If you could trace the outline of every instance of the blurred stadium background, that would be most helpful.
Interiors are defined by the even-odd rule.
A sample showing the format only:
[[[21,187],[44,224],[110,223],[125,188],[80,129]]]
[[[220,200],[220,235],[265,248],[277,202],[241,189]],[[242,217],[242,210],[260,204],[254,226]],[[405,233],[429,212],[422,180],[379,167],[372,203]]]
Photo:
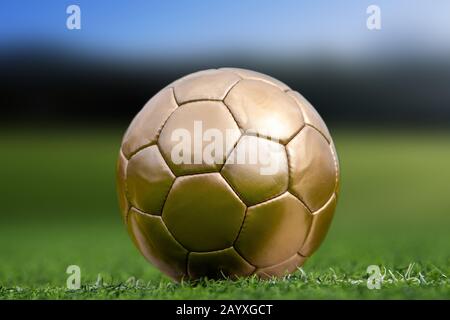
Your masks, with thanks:
[[[159,279],[159,274],[145,263],[127,238],[120,220],[115,198],[114,167],[121,136],[132,118],[151,96],[167,84],[185,74],[203,69],[231,66],[251,69],[272,75],[302,93],[321,113],[335,138],[342,169],[342,194],[334,223],[322,249],[304,268],[352,270],[357,263],[362,276],[368,264],[383,264],[401,268],[414,261],[430,268],[449,269],[450,181],[450,1],[313,1],[144,1],[81,1],[3,1],[0,6],[0,102],[3,111],[0,120],[0,200],[0,286],[64,285],[66,265],[78,264],[87,269],[91,281],[99,271],[123,280],[130,275]],[[381,7],[382,30],[371,31],[366,28],[367,8],[371,3]],[[72,3],[81,7],[81,30],[68,30],[66,9]],[[436,297],[448,297],[448,290],[439,293]],[[399,292],[398,297],[408,296],[408,292]]]

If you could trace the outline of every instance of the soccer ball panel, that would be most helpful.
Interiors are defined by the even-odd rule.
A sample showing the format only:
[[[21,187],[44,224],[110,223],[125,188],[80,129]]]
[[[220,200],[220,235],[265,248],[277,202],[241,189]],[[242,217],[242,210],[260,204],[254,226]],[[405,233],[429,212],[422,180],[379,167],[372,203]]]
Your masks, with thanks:
[[[224,177],[230,184],[240,197],[248,206],[256,204],[277,196],[286,191],[288,187],[288,168],[286,154],[284,146],[272,141],[266,139],[253,136],[243,136],[228,158],[221,172]]]
[[[202,72],[198,72],[187,78],[182,79],[173,85],[177,104],[183,104],[189,101],[202,100],[220,100],[224,99],[227,93],[232,87],[235,84],[240,80],[240,77],[233,73],[219,70],[209,70]]]
[[[289,191],[301,199],[311,211],[315,211],[324,205],[335,191],[336,181],[336,164],[330,146],[323,136],[314,128],[307,126],[287,145],[290,171],[290,184]]]
[[[191,252],[188,257],[188,275],[192,278],[198,278],[204,276],[214,279],[225,277],[235,278],[247,276],[251,275],[255,268],[246,261],[232,248],[228,248],[223,250],[208,252]]]
[[[310,224],[312,217],[307,208],[295,197],[288,192],[276,198],[255,206],[248,208],[242,229],[236,242],[235,246],[238,252],[248,261],[253,265],[260,267],[265,267],[274,265],[283,261],[294,255],[301,247],[309,229]]]
[[[152,216],[144,214],[131,207],[128,218],[128,223],[129,233],[133,241],[143,256],[170,277],[176,280],[180,280],[185,276],[186,270],[186,261],[188,252],[173,238],[168,230],[159,216]]]
[[[122,144],[122,150],[125,156],[128,158],[141,147],[155,143],[159,133],[164,123],[173,111],[178,107],[174,98],[173,89],[168,88],[161,91],[148,101],[141,111],[136,116],[133,120],[124,136]]]
[[[299,93],[295,91],[287,91],[287,94],[293,97],[297,102],[302,111],[303,116],[306,124],[308,124],[315,128],[323,134],[330,143],[332,141],[331,136],[328,129],[323,120],[315,108]]]
[[[278,264],[271,266],[257,269],[255,273],[259,278],[265,279],[269,279],[273,277],[282,277],[293,272],[297,270],[297,268],[304,264],[307,258],[303,257],[297,253],[285,261]]]
[[[232,246],[238,234],[244,218],[246,207],[219,173],[210,173],[177,178],[169,194],[164,207],[162,217],[168,228],[175,238],[188,250],[201,252],[219,250]]]
[[[334,194],[327,203],[323,207],[313,214],[313,219],[310,231],[300,251],[300,254],[306,256],[311,256],[318,248],[324,239],[327,233],[333,217],[336,205],[336,197]]]
[[[126,186],[126,170],[128,161],[120,150],[116,168],[116,189],[118,197],[119,203],[119,208],[123,219],[126,221],[126,217],[128,212],[129,206],[127,197]]]
[[[196,173],[217,172],[220,170],[227,156],[231,151],[241,135],[241,132],[229,111],[222,102],[214,101],[200,101],[186,104],[179,107],[169,118],[161,132],[158,142],[162,153],[169,166],[177,176]],[[217,149],[218,153],[209,152],[208,148],[215,145],[220,145]],[[211,135],[212,139],[207,139],[203,134],[209,132]]]
[[[135,207],[147,213],[157,215],[161,214],[164,201],[175,178],[162,157],[156,145],[153,145],[142,150],[135,154],[129,161],[127,169],[127,189],[130,203]]]
[[[239,125],[244,131],[248,131],[275,139],[285,143],[291,139],[301,128],[304,124],[301,112],[296,102],[284,92],[277,87],[262,81],[254,80],[240,80],[230,91],[224,101],[234,116]]]
[[[237,74],[241,77],[245,79],[250,79],[264,81],[276,86],[278,86],[281,90],[285,91],[290,89],[287,85],[280,81],[274,78],[264,74],[257,72],[249,70],[238,68],[222,68],[218,70],[225,70],[233,72]]]

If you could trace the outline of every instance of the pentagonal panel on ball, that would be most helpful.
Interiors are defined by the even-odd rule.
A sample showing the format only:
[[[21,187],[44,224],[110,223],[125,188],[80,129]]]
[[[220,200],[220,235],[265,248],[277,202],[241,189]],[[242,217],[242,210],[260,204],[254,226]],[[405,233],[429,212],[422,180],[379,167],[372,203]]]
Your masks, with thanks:
[[[153,145],[142,150],[135,154],[129,161],[127,169],[127,189],[130,203],[135,207],[147,213],[157,215],[161,214],[164,201],[175,178],[171,171],[165,162],[159,151],[157,146]]]
[[[221,173],[230,184],[247,206],[256,204],[281,194],[287,190],[288,186],[288,179],[289,175],[286,154],[284,146],[272,141],[254,136],[243,136],[239,141],[236,147],[229,156],[221,172]]]
[[[158,142],[161,148],[163,155],[172,171],[178,176],[189,174],[219,171],[225,161],[226,156],[229,154],[239,138],[241,134],[240,130],[227,108],[222,102],[216,101],[198,101],[185,104],[179,107],[170,117],[161,132]]]
[[[116,168],[116,189],[118,197],[119,203],[119,208],[123,219],[126,221],[126,217],[129,209],[129,206],[126,191],[126,170],[128,161],[120,150]]]
[[[336,183],[336,171],[335,162],[331,148],[327,141],[317,130],[311,127],[307,126],[287,145],[290,171],[290,185],[289,190],[303,201],[312,212],[322,207],[328,200],[334,192]]]
[[[128,227],[131,238],[139,250],[145,258],[175,280],[181,280],[185,275],[186,267],[187,251],[173,238],[160,217],[147,215],[131,207],[128,218]]]
[[[179,242],[190,251],[209,251],[220,250],[231,246],[237,236],[245,214],[245,206],[222,177],[217,173],[208,173],[177,178],[169,194],[164,207],[162,216],[168,228]]]
[[[255,80],[240,80],[230,91],[224,101],[234,116],[239,125],[244,131],[255,133],[273,138],[285,143],[291,139],[295,134],[304,124],[301,112],[296,102],[289,96],[279,88],[266,82]]]
[[[219,70],[205,70],[192,74],[177,81],[173,85],[176,99],[179,105],[189,101],[202,100],[222,100],[233,85],[239,81],[240,77],[233,73]]]
[[[311,125],[322,133],[327,139],[330,143],[332,141],[331,136],[327,127],[323,120],[315,108],[311,104],[308,100],[304,98],[301,94],[295,91],[287,91],[287,94],[291,96],[294,100],[295,99],[302,111],[305,123]]]
[[[190,252],[188,259],[188,273],[191,278],[198,278],[204,276],[213,279],[228,277],[236,278],[250,275],[255,269],[255,268],[247,262],[232,248],[228,248],[223,250],[208,252]]]
[[[307,208],[295,197],[288,192],[276,198],[255,206],[248,208],[243,226],[235,245],[238,252],[248,261],[253,265],[260,267],[267,267],[281,262],[293,256],[301,247],[309,229],[312,217]]]
[[[155,143],[162,126],[169,116],[177,107],[172,88],[167,88],[162,90],[149,100],[140,112],[135,117],[131,123],[124,136],[122,143],[122,148],[124,155],[128,158],[143,146]]]
[[[268,267],[262,268],[257,269],[255,273],[258,276],[263,279],[268,279],[272,277],[281,277],[293,272],[298,268],[303,265],[306,260],[307,259],[297,253],[283,262]]]
[[[269,83],[278,87],[282,90],[288,90],[290,89],[287,85],[280,81],[276,79],[265,74],[260,73],[255,71],[238,68],[222,68],[218,70],[224,70],[236,73],[237,74],[244,79],[250,79],[264,81]]]
[[[317,211],[313,213],[313,219],[311,227],[306,239],[300,251],[303,256],[309,256],[318,249],[318,248],[323,241],[327,233],[333,218],[334,213],[336,206],[336,197],[334,194],[329,200],[322,208]]]

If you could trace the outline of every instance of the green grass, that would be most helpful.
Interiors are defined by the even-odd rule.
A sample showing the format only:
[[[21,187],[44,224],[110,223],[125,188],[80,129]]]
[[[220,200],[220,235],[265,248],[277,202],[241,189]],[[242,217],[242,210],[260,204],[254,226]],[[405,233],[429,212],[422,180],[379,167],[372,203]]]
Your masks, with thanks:
[[[71,298],[80,299],[142,298],[149,299],[346,299],[360,298],[377,299],[449,299],[450,244],[450,169],[450,134],[446,132],[336,131],[335,137],[342,169],[342,185],[338,208],[332,227],[322,247],[298,272],[284,279],[264,281],[252,278],[235,281],[201,281],[197,283],[174,283],[145,261],[131,243],[120,220],[115,197],[114,174],[115,159],[120,135],[117,131],[51,131],[37,134],[29,130],[22,132],[15,130],[0,133],[0,143],[4,151],[0,160],[1,193],[0,230],[0,298],[9,299]],[[366,285],[367,278],[366,267],[373,264],[379,265],[385,275],[381,290],[369,290]],[[75,291],[66,290],[66,267],[73,264],[81,266],[82,289]],[[100,273],[102,281],[96,281]]]

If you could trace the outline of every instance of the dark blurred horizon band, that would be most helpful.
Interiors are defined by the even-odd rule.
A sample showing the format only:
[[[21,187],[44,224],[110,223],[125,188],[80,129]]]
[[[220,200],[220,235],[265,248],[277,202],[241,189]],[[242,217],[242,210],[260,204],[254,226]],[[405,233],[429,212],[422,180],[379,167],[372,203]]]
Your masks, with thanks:
[[[314,2],[285,0],[277,2],[248,0],[244,2],[218,1],[150,1],[76,1],[80,11],[80,30],[71,30],[66,26],[67,10],[72,2],[37,2],[20,0],[1,2],[0,7],[0,102],[3,112],[0,123],[4,127],[26,127],[34,124],[45,127],[88,124],[98,126],[125,126],[150,98],[168,84],[180,77],[199,70],[223,67],[237,67],[250,69],[271,75],[305,96],[331,126],[354,128],[370,126],[450,128],[450,2],[446,1],[378,1]],[[369,30],[366,24],[372,5],[379,7],[381,21],[379,30]]]

